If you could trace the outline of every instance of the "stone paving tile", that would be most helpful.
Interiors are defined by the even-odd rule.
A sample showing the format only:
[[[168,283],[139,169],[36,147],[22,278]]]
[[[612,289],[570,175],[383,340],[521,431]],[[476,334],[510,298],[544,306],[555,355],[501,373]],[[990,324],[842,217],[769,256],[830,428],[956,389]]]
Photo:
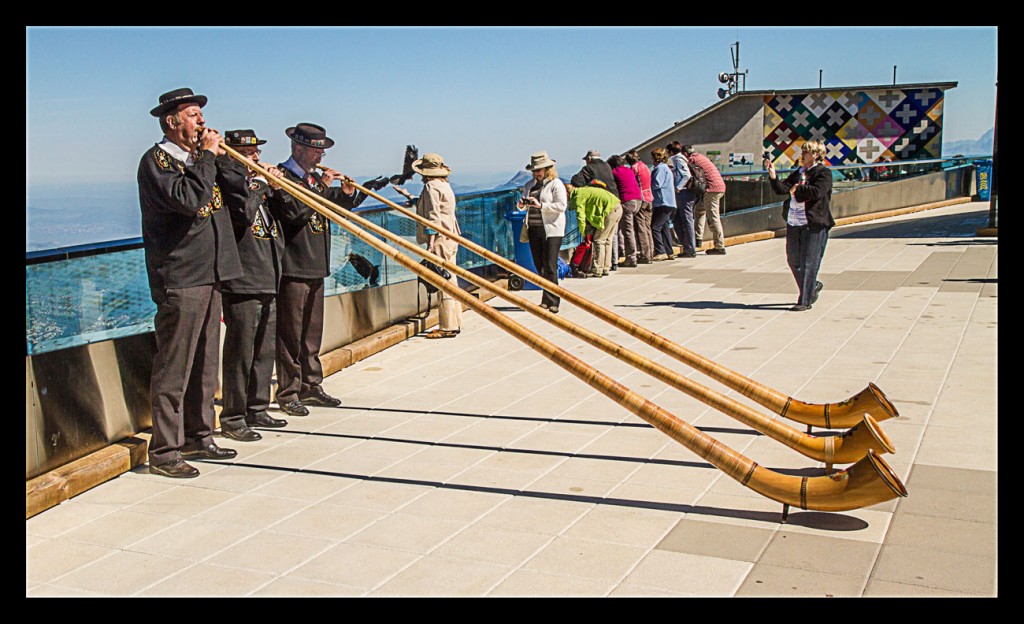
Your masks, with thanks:
[[[182,518],[178,516],[143,513],[127,509],[114,512],[75,529],[65,532],[60,536],[64,539],[114,548],[123,548],[152,534],[182,521]]]
[[[762,529],[738,526],[682,517],[655,547],[659,550],[753,563],[758,560],[773,537],[774,530],[767,528]]]
[[[257,489],[253,492],[262,495],[283,498],[290,498],[310,502],[322,500],[338,493],[344,489],[362,481],[358,479],[354,479],[300,472],[287,473],[280,478],[276,479]]]
[[[455,521],[400,513],[395,513],[384,517],[345,540],[347,543],[406,551],[421,554],[425,554],[430,552],[453,536],[459,533],[464,527],[463,523]]]
[[[756,563],[733,595],[741,597],[858,597],[862,595],[867,581],[866,577],[850,576],[784,567],[761,563]]]
[[[478,491],[446,488],[438,488],[429,491],[401,508],[401,513],[445,520],[454,520],[469,524],[496,508],[511,497],[507,495],[486,493]]]
[[[586,513],[594,504],[544,497],[534,497],[522,495],[513,497],[476,522],[481,525],[554,535],[559,535]]]
[[[74,501],[78,503],[87,503],[95,505],[107,505],[113,507],[127,507],[138,503],[152,496],[182,487],[178,484],[145,479],[131,479],[127,477],[118,477],[98,485],[74,497]]]
[[[912,491],[912,495],[900,501],[900,511],[904,513],[933,516],[990,524],[995,524],[997,517],[996,495],[991,492],[957,491],[955,496],[950,496],[950,489],[935,489],[927,487],[915,486]]]
[[[56,585],[42,584],[27,590],[26,597],[33,598],[45,598],[50,597],[54,598],[101,597],[101,594],[80,589],[63,587]]]
[[[140,591],[136,595],[142,597],[239,597],[244,596],[273,580],[275,576],[263,572],[227,567],[205,563],[201,563],[193,566]]]
[[[942,517],[912,514],[901,509],[894,517],[886,537],[886,544],[922,548],[928,548],[984,557],[995,559],[998,551],[997,527],[993,524],[974,522]]]
[[[934,597],[944,597],[967,598],[972,596],[969,594],[938,588],[921,586],[874,579],[870,579],[863,593],[863,597],[904,597],[908,598],[915,597],[925,598]]]
[[[411,501],[423,495],[431,489],[422,485],[369,480],[361,480],[346,488],[322,502],[327,504],[390,513],[399,509]]]
[[[211,522],[207,519],[189,518],[161,531],[154,530],[151,535],[132,544],[127,550],[148,554],[189,560],[195,562],[206,560],[255,533],[259,529],[247,523],[229,525],[219,522]]]
[[[527,569],[594,579],[619,579],[629,572],[644,555],[648,549],[632,546],[570,537],[558,536],[522,566]]]
[[[473,524],[431,552],[431,556],[463,559],[515,568],[531,557],[554,539],[552,535]]]
[[[319,582],[347,586],[366,592],[381,584],[420,558],[419,554],[385,548],[370,547],[354,544],[342,543],[314,558],[291,572],[288,577],[298,580],[308,579]]]
[[[489,597],[559,597],[563,598],[582,597],[599,597],[608,595],[616,586],[616,581],[608,579],[591,579],[520,568],[516,570],[485,595]]]
[[[994,596],[996,591],[996,562],[991,558],[926,548],[884,544],[872,575],[873,579],[950,590],[977,596]]]
[[[598,505],[584,515],[562,534],[566,537],[609,542],[640,547],[649,549],[655,546],[678,520],[678,514],[672,512],[624,506]]]
[[[370,592],[369,596],[419,596],[442,597],[473,597],[482,595],[506,576],[513,570],[505,566],[470,561],[428,556],[419,559],[387,581]]]
[[[301,579],[289,577],[279,577],[248,595],[255,597],[294,597],[298,598],[305,597],[357,597],[365,594],[364,590],[358,588],[336,584],[324,583],[307,579]]]
[[[100,559],[117,551],[117,549],[92,544],[88,544],[57,538],[29,547],[26,553],[27,562],[26,571],[26,581],[29,586],[41,585],[51,582],[81,566]]]
[[[759,563],[810,571],[816,571],[842,575],[868,577],[879,551],[880,544],[819,535],[811,535],[781,530],[774,534],[769,544],[759,559]]]
[[[126,596],[133,595],[154,584],[193,566],[191,561],[127,551],[121,551],[79,568],[59,578],[59,586],[94,592],[106,596]],[[130,570],[131,574],[126,574],[125,570]]]
[[[49,509],[26,520],[26,530],[27,534],[39,537],[56,537],[87,524],[97,519],[115,512],[116,508],[111,505],[81,502],[71,499]]]
[[[623,582],[651,587],[670,592],[688,595],[715,596],[726,597],[734,595],[754,564],[748,562],[661,550],[654,550],[649,552],[625,578]]]
[[[202,513],[238,496],[237,492],[199,487],[183,486],[164,491],[153,495],[131,506],[130,511],[161,515],[189,517]]]

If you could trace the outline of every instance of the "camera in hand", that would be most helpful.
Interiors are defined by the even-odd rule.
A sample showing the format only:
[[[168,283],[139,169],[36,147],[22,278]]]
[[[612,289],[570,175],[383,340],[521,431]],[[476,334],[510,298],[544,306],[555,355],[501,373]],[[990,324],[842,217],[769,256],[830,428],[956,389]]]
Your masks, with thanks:
[[[764,161],[769,161],[771,160],[770,156],[770,152],[767,150],[765,150],[762,156]]]

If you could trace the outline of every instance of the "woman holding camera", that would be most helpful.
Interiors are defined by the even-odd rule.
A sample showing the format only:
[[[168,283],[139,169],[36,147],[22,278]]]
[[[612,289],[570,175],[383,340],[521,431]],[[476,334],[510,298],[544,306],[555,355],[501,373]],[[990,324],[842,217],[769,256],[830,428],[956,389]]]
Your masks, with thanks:
[[[766,157],[764,162],[773,190],[778,194],[791,195],[783,204],[783,215],[787,222],[786,250],[788,263],[799,289],[799,299],[790,311],[808,311],[816,301],[823,285],[817,278],[828,237],[829,229],[836,224],[830,210],[832,187],[832,174],[825,165],[825,145],[820,141],[806,141],[801,148],[801,166],[784,180],[779,180],[771,160]]]
[[[523,195],[520,201],[520,208],[528,210],[526,220],[528,237],[532,258],[538,274],[551,282],[558,283],[558,259],[565,231],[565,214],[568,200],[565,185],[558,177],[554,160],[549,157],[545,150],[531,154],[531,161],[525,169],[532,172],[532,177],[524,186]],[[548,291],[544,290],[540,307],[556,314],[559,310],[560,298]]]

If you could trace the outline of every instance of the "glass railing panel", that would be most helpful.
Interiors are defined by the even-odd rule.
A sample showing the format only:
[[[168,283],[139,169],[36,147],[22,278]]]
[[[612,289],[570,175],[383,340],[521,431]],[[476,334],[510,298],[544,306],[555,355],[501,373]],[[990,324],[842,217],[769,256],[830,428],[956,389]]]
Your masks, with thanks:
[[[26,266],[26,329],[27,351],[29,355],[152,331],[156,307],[151,298],[145,268],[144,251],[140,248]]]

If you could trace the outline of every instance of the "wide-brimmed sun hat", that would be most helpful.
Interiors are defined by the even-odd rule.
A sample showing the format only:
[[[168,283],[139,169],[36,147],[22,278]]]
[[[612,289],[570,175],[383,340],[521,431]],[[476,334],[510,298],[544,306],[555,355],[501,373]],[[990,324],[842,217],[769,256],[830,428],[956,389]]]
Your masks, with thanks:
[[[526,166],[526,170],[531,171],[548,167],[553,166],[556,161],[550,158],[545,150],[531,154],[531,162]]]
[[[419,174],[430,177],[443,177],[451,174],[451,168],[446,165],[441,155],[434,153],[427,153],[421,158],[414,161],[412,165],[412,169]]]

